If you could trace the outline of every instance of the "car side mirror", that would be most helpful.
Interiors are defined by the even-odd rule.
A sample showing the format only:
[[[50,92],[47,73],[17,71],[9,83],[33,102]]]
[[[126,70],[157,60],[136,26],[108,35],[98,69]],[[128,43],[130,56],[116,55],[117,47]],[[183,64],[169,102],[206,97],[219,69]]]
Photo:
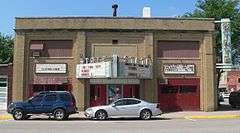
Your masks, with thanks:
[[[116,107],[116,104],[112,104],[112,107]]]

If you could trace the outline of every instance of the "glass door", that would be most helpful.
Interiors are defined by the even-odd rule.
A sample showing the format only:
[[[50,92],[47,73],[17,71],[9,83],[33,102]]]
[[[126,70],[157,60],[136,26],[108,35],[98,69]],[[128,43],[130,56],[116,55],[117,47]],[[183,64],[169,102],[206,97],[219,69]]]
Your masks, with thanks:
[[[108,85],[108,104],[112,103],[112,102],[117,100],[118,99],[123,97],[122,94],[122,89],[123,91],[122,86],[123,85]]]

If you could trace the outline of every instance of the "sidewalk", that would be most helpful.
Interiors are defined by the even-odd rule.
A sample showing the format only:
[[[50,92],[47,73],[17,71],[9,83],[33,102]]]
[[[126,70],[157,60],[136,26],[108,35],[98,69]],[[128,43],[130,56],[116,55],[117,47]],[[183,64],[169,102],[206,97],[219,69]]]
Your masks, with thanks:
[[[161,115],[160,118],[173,119],[240,119],[240,110],[235,110],[233,111],[217,111],[211,112],[193,111],[188,111],[176,112],[172,112],[166,113]],[[2,120],[13,119],[11,115],[4,111],[0,111],[0,120]],[[85,119],[84,112],[79,112],[78,114],[74,114],[70,116],[70,118]]]

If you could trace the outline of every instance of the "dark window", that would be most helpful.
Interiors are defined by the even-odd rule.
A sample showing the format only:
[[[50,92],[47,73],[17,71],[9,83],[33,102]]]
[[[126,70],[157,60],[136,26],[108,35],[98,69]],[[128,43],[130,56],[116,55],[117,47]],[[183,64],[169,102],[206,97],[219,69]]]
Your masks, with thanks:
[[[238,83],[240,83],[240,78],[238,78]]]
[[[2,82],[7,81],[7,78],[0,78],[1,83]]]
[[[189,41],[159,41],[157,50],[158,57],[163,58],[198,58],[199,56],[199,42]]]
[[[116,106],[120,106],[127,105],[127,100],[120,100],[116,102],[115,103]]]
[[[180,86],[180,93],[195,93],[197,88],[197,86],[183,85],[184,86]]]
[[[130,99],[128,100],[127,101],[127,105],[131,105],[140,103],[141,101]]]
[[[118,40],[112,40],[112,44],[118,44]]]
[[[32,98],[32,102],[41,102],[44,96],[43,94],[40,94]]]
[[[51,95],[47,95],[45,98],[46,101],[56,101],[57,99],[57,98],[56,94],[49,94]]]
[[[161,90],[161,93],[178,93],[178,86],[163,86]]]
[[[61,94],[59,95],[61,100],[62,101],[71,101],[71,96],[67,94]]]
[[[0,87],[7,87],[7,83],[0,83]]]

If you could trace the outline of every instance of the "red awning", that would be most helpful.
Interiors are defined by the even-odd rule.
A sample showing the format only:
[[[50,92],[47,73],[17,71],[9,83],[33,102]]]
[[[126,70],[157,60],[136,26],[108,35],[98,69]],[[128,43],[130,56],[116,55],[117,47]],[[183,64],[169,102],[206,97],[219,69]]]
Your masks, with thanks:
[[[55,76],[57,77],[53,76],[49,77],[43,76],[37,76],[39,77],[34,77],[33,82],[33,84],[64,84],[68,83],[68,78],[66,77],[62,77],[58,76],[60,77]]]
[[[31,50],[43,50],[43,44],[31,44],[30,47]]]

